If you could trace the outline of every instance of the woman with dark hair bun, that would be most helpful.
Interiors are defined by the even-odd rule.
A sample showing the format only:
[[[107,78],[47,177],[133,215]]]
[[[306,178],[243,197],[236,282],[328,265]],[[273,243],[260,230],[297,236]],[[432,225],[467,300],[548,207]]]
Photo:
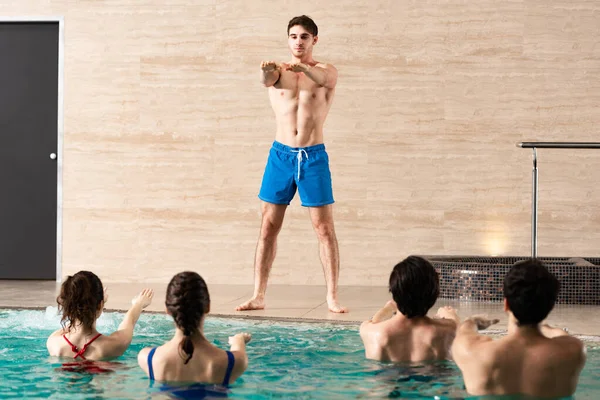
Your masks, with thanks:
[[[119,357],[125,352],[131,342],[135,325],[143,309],[152,303],[153,291],[149,289],[145,289],[132,300],[132,306],[126,314],[116,332],[105,336],[96,331],[96,321],[100,316],[107,300],[104,288],[101,281],[94,273],[87,271],[81,271],[63,281],[57,300],[59,310],[62,314],[61,322],[62,328],[51,334],[47,341],[47,348],[50,356],[68,357],[78,360],[102,360]]]
[[[246,343],[250,341],[251,337],[249,333],[241,333],[229,338],[230,351],[225,351],[213,345],[204,335],[203,330],[204,320],[210,309],[210,298],[206,283],[200,275],[194,272],[183,272],[174,276],[167,287],[166,302],[167,313],[174,319],[176,331],[172,339],[159,347],[142,349],[138,356],[138,362],[140,366],[148,375],[150,379],[159,381],[199,383],[227,385],[234,382],[246,370],[248,363],[246,351]]]

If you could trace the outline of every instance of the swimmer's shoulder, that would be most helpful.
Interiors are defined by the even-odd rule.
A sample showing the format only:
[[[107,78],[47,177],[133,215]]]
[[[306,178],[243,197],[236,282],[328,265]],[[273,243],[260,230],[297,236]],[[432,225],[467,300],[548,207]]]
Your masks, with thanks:
[[[62,328],[52,333],[48,338],[46,342],[46,346],[48,351],[51,356],[60,356],[60,348],[64,339],[61,337],[67,332]]]
[[[329,62],[319,61],[315,60],[315,66],[323,68],[328,68],[337,69],[333,64]]]
[[[163,365],[168,357],[168,351],[164,351],[165,344],[159,346],[151,347],[147,347],[143,348],[139,351],[137,359],[138,360],[138,364],[147,374],[149,370],[148,363],[148,357],[152,349],[156,349],[153,356],[152,361],[153,368],[156,372],[156,370],[160,369],[160,365]]]
[[[550,339],[551,346],[553,347],[551,353],[554,354],[561,354],[563,359],[567,359],[577,364],[581,364],[585,363],[587,352],[584,342],[577,338],[566,334],[565,336],[561,336]]]

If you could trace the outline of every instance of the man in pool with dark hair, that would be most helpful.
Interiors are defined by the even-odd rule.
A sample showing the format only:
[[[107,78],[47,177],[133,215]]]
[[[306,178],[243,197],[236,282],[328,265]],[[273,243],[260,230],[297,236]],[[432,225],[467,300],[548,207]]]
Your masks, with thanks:
[[[474,396],[491,395],[528,395],[536,398],[561,397],[571,396],[575,392],[579,376],[586,359],[584,344],[578,339],[568,335],[564,330],[541,324],[553,308],[559,292],[559,282],[540,261],[533,259],[516,263],[508,272],[504,281],[504,309],[508,316],[508,334],[497,340],[477,333],[482,318],[468,318],[459,326],[452,349],[453,358],[463,374],[467,391]],[[450,314],[456,315],[453,310],[445,310]]]
[[[408,361],[416,362],[421,361],[448,359],[450,347],[454,338],[458,321],[453,318],[438,318],[434,319],[427,317],[427,313],[437,300],[439,293],[439,277],[433,266],[427,260],[412,255],[396,265],[391,273],[389,281],[389,289],[393,297],[393,301],[389,301],[383,308],[376,313],[372,319],[363,323],[360,328],[360,334],[364,344],[366,357],[370,359],[395,362]],[[442,308],[438,313],[444,312]]]

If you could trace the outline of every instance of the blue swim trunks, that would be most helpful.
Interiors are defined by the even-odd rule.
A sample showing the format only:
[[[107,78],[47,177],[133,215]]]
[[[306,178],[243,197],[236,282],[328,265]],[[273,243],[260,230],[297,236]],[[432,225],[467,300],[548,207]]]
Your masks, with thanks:
[[[287,146],[275,141],[270,151],[265,170],[258,198],[268,203],[289,205],[294,196],[297,188],[300,196],[302,206],[309,207],[317,207],[334,203],[328,155],[323,144],[306,147],[294,148]]]

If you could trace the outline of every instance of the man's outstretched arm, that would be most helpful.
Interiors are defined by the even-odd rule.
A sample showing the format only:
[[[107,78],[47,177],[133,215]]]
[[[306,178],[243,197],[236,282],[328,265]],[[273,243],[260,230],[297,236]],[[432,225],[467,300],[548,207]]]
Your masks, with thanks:
[[[325,64],[323,67],[319,66],[311,66],[301,63],[297,63],[288,65],[286,69],[295,72],[302,72],[308,77],[316,83],[321,86],[325,87],[329,89],[333,89],[337,82],[337,75],[338,77],[337,69],[332,65]]]
[[[262,84],[266,87],[270,87],[274,85],[279,79],[281,74],[280,67],[277,63],[270,61],[263,61],[261,64],[261,71],[260,80]]]
[[[499,322],[498,319],[490,319],[484,316],[476,315],[466,319],[457,327],[456,336],[452,345],[452,356],[455,361],[460,366],[465,362],[472,358],[476,352],[474,346],[482,343],[491,342],[492,338],[478,333],[479,330],[483,330],[494,324]]]

